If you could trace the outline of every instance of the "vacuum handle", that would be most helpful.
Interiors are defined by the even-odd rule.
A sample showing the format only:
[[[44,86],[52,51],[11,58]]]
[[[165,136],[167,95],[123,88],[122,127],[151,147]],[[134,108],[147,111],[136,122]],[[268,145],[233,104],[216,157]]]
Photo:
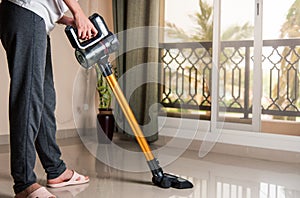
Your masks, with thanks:
[[[95,13],[89,17],[89,19],[93,25],[94,25],[98,32],[96,36],[88,40],[82,41],[78,38],[78,32],[76,28],[70,25],[66,26],[65,31],[66,34],[73,48],[78,49],[84,50],[95,44],[99,42],[106,37],[111,35],[113,34],[109,31],[107,26],[104,20],[99,14]]]

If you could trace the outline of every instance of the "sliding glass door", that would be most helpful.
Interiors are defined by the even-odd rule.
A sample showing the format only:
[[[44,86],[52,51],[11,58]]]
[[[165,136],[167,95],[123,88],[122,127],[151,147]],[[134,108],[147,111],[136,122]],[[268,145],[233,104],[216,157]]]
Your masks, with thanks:
[[[259,40],[261,28],[259,26],[261,18],[260,14],[257,10],[261,5],[253,0],[215,0],[214,24],[213,57],[212,88],[213,92],[212,99],[212,131],[217,128],[234,129],[253,131],[260,130],[259,120],[254,117],[259,117],[260,113],[256,111],[259,106],[260,101],[253,98],[260,97],[259,81],[260,63],[259,59],[260,51],[259,52],[260,44]]]
[[[277,133],[292,135],[300,135],[299,125],[300,127],[300,99],[299,92],[300,86],[299,82],[300,74],[299,64],[300,54],[300,3],[296,0],[287,0],[283,1],[279,0],[264,0],[263,9],[263,45],[262,52],[264,58],[262,64],[263,77],[262,104],[262,132]]]
[[[211,121],[211,129],[221,128],[244,131],[269,132],[283,131],[282,126],[287,123],[295,125],[293,134],[297,134],[300,114],[300,79],[299,61],[300,57],[300,6],[297,0],[289,0],[285,1],[275,0],[192,0],[183,5],[181,1],[165,0],[164,8],[165,14],[164,25],[167,29],[163,40],[160,44],[163,67],[162,78],[165,85],[162,90],[161,102],[169,115]]]

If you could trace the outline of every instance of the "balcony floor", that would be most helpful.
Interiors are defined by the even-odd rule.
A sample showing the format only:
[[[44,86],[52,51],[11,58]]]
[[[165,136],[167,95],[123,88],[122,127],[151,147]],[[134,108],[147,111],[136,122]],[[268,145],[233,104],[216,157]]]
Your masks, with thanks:
[[[187,150],[174,161],[163,167],[164,171],[186,177],[194,183],[194,188],[182,190],[174,189],[162,189],[152,185],[150,171],[145,171],[146,164],[144,159],[126,158],[115,159],[121,161],[124,165],[123,170],[116,169],[106,165],[95,158],[86,148],[81,142],[79,138],[64,139],[59,141],[63,155],[62,157],[70,168],[89,176],[91,180],[87,185],[66,187],[57,189],[51,191],[60,198],[78,197],[91,198],[95,197],[116,198],[139,198],[158,197],[162,198],[166,197],[179,198],[187,197],[192,198],[254,198],[293,198],[300,197],[300,165],[296,163],[291,163],[275,162],[214,153],[209,153],[205,158],[199,159],[197,151]],[[0,159],[1,163],[0,172],[0,198],[6,198],[13,196],[12,186],[13,182],[9,173],[9,154],[7,146],[0,146]],[[121,138],[115,138],[114,143],[120,148],[127,149],[134,152],[139,149],[135,143]],[[45,174],[38,160],[36,167],[36,173],[39,179],[39,183],[45,185]],[[175,148],[170,148],[169,151],[157,156],[163,161],[176,155]],[[136,172],[125,170],[131,166],[142,172]],[[152,148],[160,148],[154,144]]]

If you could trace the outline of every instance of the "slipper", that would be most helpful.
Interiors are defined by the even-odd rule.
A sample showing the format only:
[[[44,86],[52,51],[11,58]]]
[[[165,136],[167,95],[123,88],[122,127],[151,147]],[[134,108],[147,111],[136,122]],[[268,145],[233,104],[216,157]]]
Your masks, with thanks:
[[[89,179],[86,179],[85,176],[81,175],[74,171],[73,170],[73,175],[70,180],[65,181],[60,183],[54,184],[47,184],[47,186],[53,188],[57,188],[73,185],[77,185],[87,183],[89,182]]]
[[[31,193],[31,194],[28,195],[27,198],[49,198],[56,197],[56,196],[52,194],[44,187],[41,187],[39,188]]]

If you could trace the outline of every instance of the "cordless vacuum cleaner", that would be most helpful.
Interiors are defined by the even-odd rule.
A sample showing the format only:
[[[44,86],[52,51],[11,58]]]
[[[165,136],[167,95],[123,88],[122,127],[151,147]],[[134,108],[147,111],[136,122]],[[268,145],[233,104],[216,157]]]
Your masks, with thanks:
[[[142,132],[130,107],[127,102],[121,89],[112,71],[110,63],[108,60],[110,54],[117,51],[119,46],[119,42],[115,34],[109,31],[104,19],[99,14],[94,14],[89,17],[90,20],[98,31],[98,34],[90,40],[80,41],[77,36],[77,29],[69,25],[65,28],[65,32],[73,48],[75,48],[75,55],[80,65],[86,69],[89,69],[97,65],[107,81],[119,104],[130,126],[133,131],[139,145],[144,154],[153,176],[151,181],[156,185],[163,188],[167,188],[171,187],[181,189],[190,188],[194,187],[192,183],[185,179],[171,174],[164,173],[157,160],[154,156]]]

